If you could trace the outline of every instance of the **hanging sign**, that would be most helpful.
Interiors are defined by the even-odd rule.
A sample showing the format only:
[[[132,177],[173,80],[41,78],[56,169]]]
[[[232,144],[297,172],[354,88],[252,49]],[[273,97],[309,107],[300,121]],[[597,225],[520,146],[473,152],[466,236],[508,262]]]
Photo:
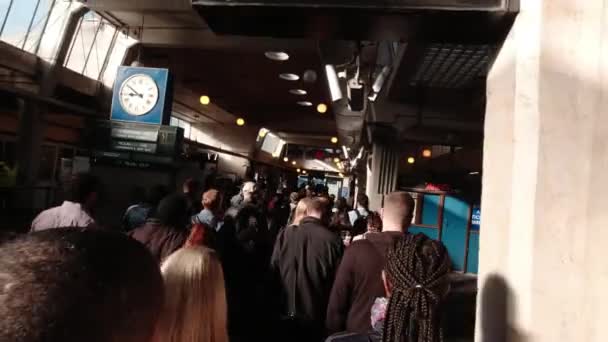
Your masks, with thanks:
[[[480,230],[480,226],[481,212],[480,207],[474,207],[472,212],[471,225],[471,230],[479,231]]]

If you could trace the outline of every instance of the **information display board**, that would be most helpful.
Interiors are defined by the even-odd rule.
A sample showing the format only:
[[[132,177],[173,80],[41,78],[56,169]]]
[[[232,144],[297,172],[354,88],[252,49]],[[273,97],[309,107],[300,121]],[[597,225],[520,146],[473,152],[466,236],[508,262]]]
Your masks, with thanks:
[[[178,158],[182,150],[183,136],[183,129],[178,127],[109,121],[97,121],[90,128],[87,136],[88,144],[93,151],[93,162],[118,166],[146,168],[159,165],[172,166]]]

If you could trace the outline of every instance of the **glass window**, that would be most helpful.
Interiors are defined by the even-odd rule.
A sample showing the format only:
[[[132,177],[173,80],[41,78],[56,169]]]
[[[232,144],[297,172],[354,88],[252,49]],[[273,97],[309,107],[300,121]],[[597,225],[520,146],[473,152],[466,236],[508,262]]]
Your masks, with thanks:
[[[28,29],[37,9],[39,1],[37,0],[13,0],[6,20],[3,24],[3,29],[0,36],[0,39],[14,46],[22,48],[28,32]],[[1,0],[0,7],[6,7],[11,0]]]
[[[119,32],[105,70],[103,76],[102,80],[105,85],[111,87],[115,80],[118,67],[122,65],[124,60],[125,55],[128,49],[129,48],[136,43],[136,40],[129,37],[125,34],[123,32]]]
[[[182,120],[179,120],[179,127],[183,128],[184,130],[184,138],[185,138],[189,139],[190,135],[190,124]]]
[[[115,28],[108,22],[104,20],[101,20],[100,25],[91,49],[85,69],[84,75],[94,79],[98,79],[102,70],[107,55],[110,50],[113,38],[116,32]]]
[[[45,145],[42,148],[41,155],[39,171],[38,179],[43,181],[50,180],[54,179],[55,168],[57,155],[57,149],[55,146]]]
[[[66,62],[66,67],[78,73],[84,73],[86,62],[99,29],[100,29],[102,19],[93,12],[89,12],[81,18],[77,31],[71,44],[69,55]]]
[[[179,127],[179,119],[176,118],[172,116],[170,119],[170,126]]]
[[[47,23],[54,0],[40,0],[32,21],[31,23],[31,27],[24,44],[24,50],[30,52],[35,53],[37,49],[39,44],[40,38]]]
[[[195,127],[191,127],[189,139],[196,142],[200,133],[201,133],[200,130]]]
[[[10,0],[0,0],[0,28],[2,28],[5,18],[9,8],[10,2]]]
[[[58,50],[71,14],[75,10],[82,6],[80,3],[67,0],[57,0],[50,13],[47,25],[40,41],[37,53],[44,60],[51,62],[55,62]]]

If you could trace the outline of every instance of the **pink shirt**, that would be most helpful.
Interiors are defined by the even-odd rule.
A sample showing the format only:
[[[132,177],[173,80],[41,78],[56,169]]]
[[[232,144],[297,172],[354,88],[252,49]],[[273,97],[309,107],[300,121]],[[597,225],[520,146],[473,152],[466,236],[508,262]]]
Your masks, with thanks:
[[[37,216],[32,223],[31,231],[39,231],[49,229],[65,227],[89,227],[95,225],[94,219],[82,208],[81,204],[68,201],[64,201],[62,205],[44,211]]]

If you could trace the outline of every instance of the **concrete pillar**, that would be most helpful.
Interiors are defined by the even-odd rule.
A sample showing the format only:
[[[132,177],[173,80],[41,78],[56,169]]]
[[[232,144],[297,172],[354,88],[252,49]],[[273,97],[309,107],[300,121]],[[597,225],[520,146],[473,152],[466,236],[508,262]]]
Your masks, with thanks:
[[[395,190],[397,185],[398,167],[398,161],[399,155],[396,149],[389,144],[375,143],[372,149],[372,153],[369,157],[367,165],[367,170],[366,193],[370,201],[370,209],[378,212],[383,205],[383,196]]]
[[[46,124],[44,120],[44,116],[48,111],[47,106],[28,99],[20,99],[19,128],[17,133],[18,139],[18,174],[17,181],[19,185],[32,186],[36,185],[38,177],[42,147],[45,139],[45,134]],[[41,97],[52,98],[58,81],[58,73],[64,62],[67,55],[72,38],[75,33],[78,26],[79,18],[85,14],[89,9],[82,7],[70,14],[70,18],[62,37],[54,64],[41,64],[39,72],[39,94]]]
[[[41,155],[42,145],[44,141],[45,125],[38,105],[29,100],[19,100],[19,124],[17,138],[17,166],[18,170],[17,183],[20,185],[34,185],[38,179],[38,175]]]
[[[517,341],[550,342],[567,341],[603,342],[608,340],[608,290],[608,264],[605,259],[608,241],[608,114],[608,0],[521,0],[521,12],[488,78],[488,99],[485,126],[484,160],[478,313],[476,341],[488,342]]]

